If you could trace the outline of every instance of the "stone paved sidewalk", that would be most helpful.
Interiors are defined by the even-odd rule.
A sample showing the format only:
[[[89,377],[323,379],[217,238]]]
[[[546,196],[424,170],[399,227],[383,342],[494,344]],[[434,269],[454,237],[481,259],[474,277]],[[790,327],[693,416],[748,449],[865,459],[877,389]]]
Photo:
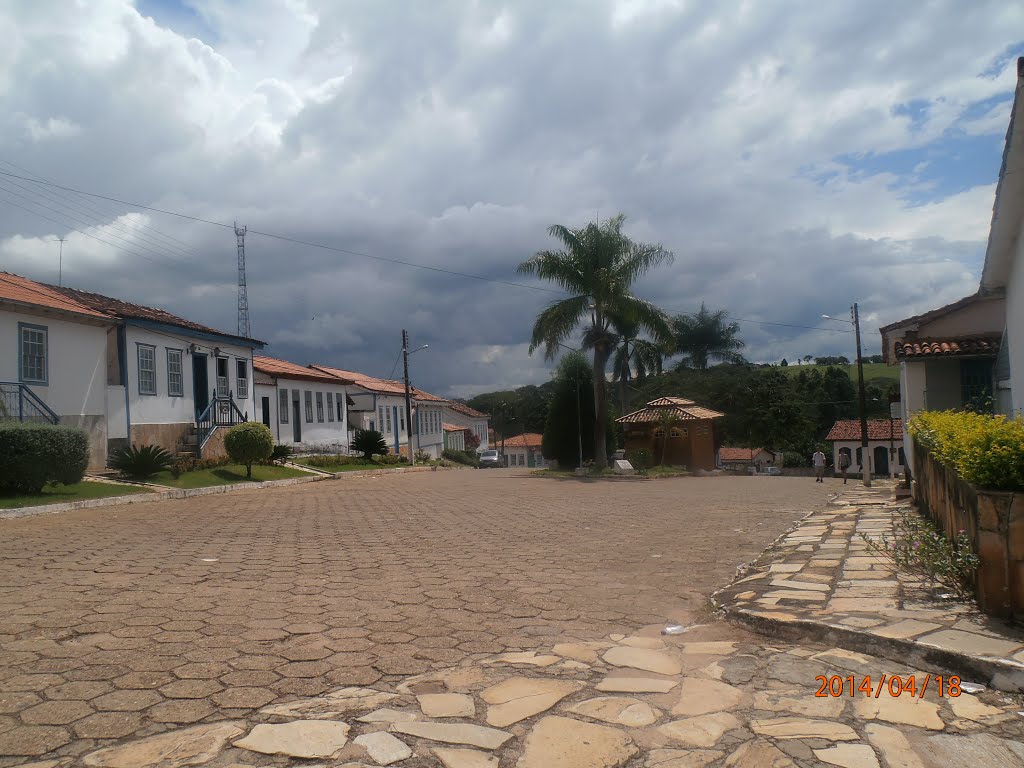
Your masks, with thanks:
[[[971,606],[931,595],[914,579],[893,569],[887,560],[871,552],[861,533],[874,540],[893,530],[893,521],[911,507],[908,501],[891,501],[892,485],[884,484],[869,489],[852,485],[830,503],[828,509],[808,515],[753,564],[743,569],[736,581],[713,598],[733,618],[764,632],[786,638],[812,638],[896,660],[909,660],[921,666],[936,665],[955,670],[966,678],[1005,691],[1024,691],[1024,630],[985,616]]]
[[[815,676],[919,675],[925,672],[836,648],[772,646],[730,625],[718,621],[677,637],[661,638],[655,625],[628,637],[613,634],[598,641],[567,637],[537,651],[478,656],[456,665],[405,679],[399,684],[341,688],[319,696],[265,707],[250,717],[194,726],[81,754],[30,764],[37,768],[63,768],[72,764],[106,768],[143,768],[289,766],[352,768],[393,765],[403,768],[752,768],[791,768],[830,765],[852,768],[935,768],[964,764],[1010,768],[1024,766],[1024,721],[1017,698],[990,691],[940,697],[933,687],[925,696],[815,696]]]

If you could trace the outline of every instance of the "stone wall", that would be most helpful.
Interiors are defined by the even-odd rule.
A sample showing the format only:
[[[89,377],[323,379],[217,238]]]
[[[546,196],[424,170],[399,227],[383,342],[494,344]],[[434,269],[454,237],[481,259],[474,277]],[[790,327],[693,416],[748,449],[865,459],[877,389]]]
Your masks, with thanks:
[[[172,453],[179,451],[185,437],[194,425],[188,422],[183,423],[168,423],[132,424],[130,431],[130,443],[135,446],[156,445]]]
[[[229,427],[217,427],[211,435],[201,451],[201,458],[206,459],[218,459],[227,457],[227,452],[224,443],[225,436]]]
[[[956,472],[938,462],[924,446],[915,440],[913,453],[914,467],[914,498],[917,503],[951,539],[961,530],[966,531],[981,562],[975,577],[975,586],[980,607],[986,614],[1008,618],[1024,619],[1024,493],[1013,493],[980,491],[959,477]]]

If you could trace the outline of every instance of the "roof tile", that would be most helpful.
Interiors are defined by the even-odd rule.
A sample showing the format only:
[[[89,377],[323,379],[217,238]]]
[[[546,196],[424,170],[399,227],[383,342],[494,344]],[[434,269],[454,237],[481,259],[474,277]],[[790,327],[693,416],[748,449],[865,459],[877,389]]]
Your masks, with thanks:
[[[902,419],[869,419],[867,423],[868,429],[868,440],[903,440],[903,424]],[[855,418],[850,420],[840,420],[835,423],[826,437],[825,441],[859,441],[861,437],[861,422]]]
[[[0,300],[6,300],[24,304],[39,306],[66,312],[113,320],[110,316],[70,297],[53,287],[14,274],[0,271]]]
[[[255,370],[277,377],[340,384],[352,384],[353,380],[325,373],[321,371],[279,359],[256,355],[253,359],[253,365]]]
[[[897,360],[915,358],[932,357],[975,356],[982,355],[995,357],[998,353],[1001,339],[994,337],[972,337],[970,338],[931,339],[900,339],[895,342],[895,356]]]

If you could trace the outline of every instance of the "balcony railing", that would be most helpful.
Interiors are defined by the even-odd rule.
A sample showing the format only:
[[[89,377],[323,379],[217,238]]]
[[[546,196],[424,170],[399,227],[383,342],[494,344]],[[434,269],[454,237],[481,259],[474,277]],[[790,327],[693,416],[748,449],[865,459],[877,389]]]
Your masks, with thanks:
[[[55,424],[59,423],[59,417],[26,384],[18,382],[0,382],[0,421],[11,421]]]

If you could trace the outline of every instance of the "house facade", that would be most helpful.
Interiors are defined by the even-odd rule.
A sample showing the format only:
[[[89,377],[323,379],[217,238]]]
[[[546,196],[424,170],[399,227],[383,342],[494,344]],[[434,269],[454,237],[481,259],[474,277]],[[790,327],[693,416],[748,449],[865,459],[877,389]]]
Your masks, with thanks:
[[[782,467],[783,457],[781,452],[773,452],[763,448],[723,447],[718,450],[718,465],[724,469],[744,471],[753,467],[757,471],[770,467]]]
[[[348,400],[347,389],[352,381],[283,360],[262,356],[254,356],[256,417],[271,429],[277,442],[301,450],[347,453],[351,441],[348,428]]]
[[[489,416],[457,401],[447,401],[444,406],[443,420],[447,423],[468,428],[470,434],[480,443],[475,447],[479,453],[494,446],[490,439]]]
[[[542,442],[542,435],[538,433],[525,433],[503,439],[502,448],[505,466],[512,467],[544,468],[550,465],[544,457],[541,450]]]
[[[210,456],[223,451],[220,427],[244,421],[255,413],[252,374],[252,350],[263,347],[263,342],[221,332],[160,310],[76,289],[49,285],[0,272],[0,333],[5,337],[0,350],[15,362],[0,370],[0,379],[17,384],[20,391],[45,403],[63,423],[85,427],[90,437],[90,467],[102,468],[110,451],[127,444],[154,444],[172,452],[205,453]]]
[[[643,448],[650,451],[653,463],[669,466],[682,466],[692,470],[712,470],[716,468],[717,454],[714,421],[725,414],[697,405],[694,401],[680,397],[663,397],[648,402],[645,408],[618,418],[616,422],[623,425],[626,453]]]
[[[867,466],[870,473],[876,476],[895,476],[903,473],[907,465],[905,448],[903,443],[904,433],[902,419],[869,419],[868,424],[868,449]],[[836,421],[824,440],[832,444],[832,465],[837,473],[840,469],[844,456],[848,464],[848,473],[858,475],[862,473],[863,459],[861,437],[861,424],[858,419]]]
[[[458,425],[442,423],[443,437],[443,450],[467,451],[466,434],[471,431],[470,428]]]

